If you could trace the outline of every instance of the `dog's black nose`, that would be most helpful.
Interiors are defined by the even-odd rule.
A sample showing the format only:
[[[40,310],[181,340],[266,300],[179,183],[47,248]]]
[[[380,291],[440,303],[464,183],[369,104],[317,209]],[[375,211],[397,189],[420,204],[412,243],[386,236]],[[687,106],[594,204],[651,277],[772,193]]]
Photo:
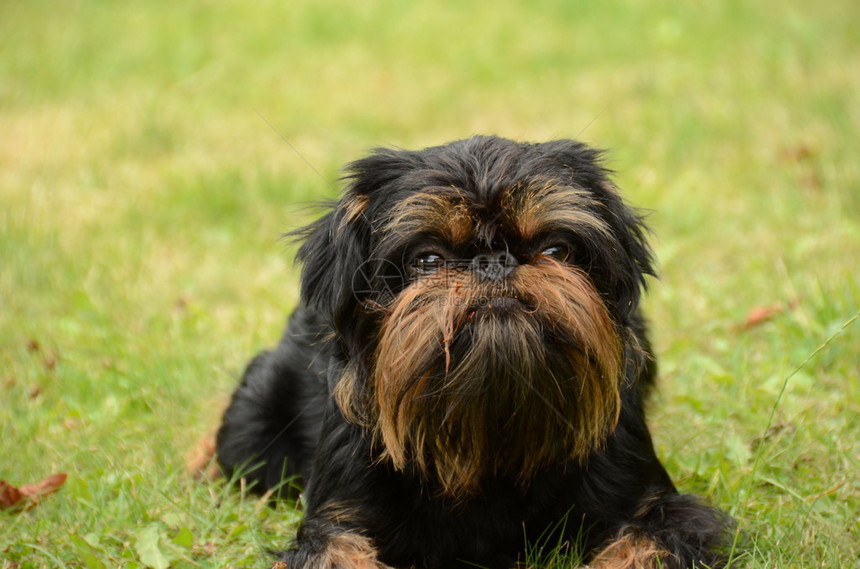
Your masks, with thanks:
[[[501,281],[509,275],[519,263],[514,256],[507,252],[496,252],[488,254],[482,254],[477,256],[472,260],[471,267],[474,272],[483,280]]]

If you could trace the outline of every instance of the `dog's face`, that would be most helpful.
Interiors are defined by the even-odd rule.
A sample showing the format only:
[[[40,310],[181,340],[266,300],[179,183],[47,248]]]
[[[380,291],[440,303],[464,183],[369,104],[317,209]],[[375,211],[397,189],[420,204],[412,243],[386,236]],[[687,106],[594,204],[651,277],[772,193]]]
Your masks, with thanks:
[[[345,355],[345,372],[334,389],[344,415],[366,426],[386,459],[396,467],[435,477],[452,497],[475,492],[489,476],[512,477],[526,484],[541,468],[586,458],[612,431],[618,419],[629,357],[636,351],[636,337],[627,325],[637,306],[644,275],[652,270],[640,219],[624,205],[598,162],[598,152],[570,140],[530,146],[484,136],[416,152],[383,150],[350,165],[348,190],[331,212],[309,228],[299,256],[304,263],[303,299],[329,317]]]

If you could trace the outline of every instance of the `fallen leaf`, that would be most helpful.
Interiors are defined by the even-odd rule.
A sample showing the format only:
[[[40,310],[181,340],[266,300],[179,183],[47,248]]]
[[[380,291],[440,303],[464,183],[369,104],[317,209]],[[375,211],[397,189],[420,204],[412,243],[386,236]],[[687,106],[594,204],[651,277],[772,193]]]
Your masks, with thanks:
[[[744,331],[752,329],[761,325],[784,313],[793,310],[799,303],[795,300],[783,305],[762,306],[751,309],[748,313],[744,323],[739,326],[740,330]]]
[[[217,480],[221,475],[220,470],[215,460],[216,450],[216,439],[217,429],[213,429],[199,440],[194,449],[188,453],[186,465],[187,470],[196,480]]]
[[[767,306],[765,307],[759,307],[752,309],[748,314],[744,326],[745,329],[753,328],[762,324],[772,319],[783,312],[783,306]]]
[[[216,460],[216,443],[218,427],[212,427],[205,435],[200,438],[194,448],[186,454],[186,470],[197,480],[207,480],[214,481],[221,477],[222,473]],[[212,409],[217,410],[217,416],[221,417],[229,404],[228,400],[224,399],[213,402]]]
[[[178,314],[184,314],[189,311],[190,301],[185,297],[179,297],[175,302],[173,306],[173,311]]]
[[[781,155],[784,160],[788,162],[805,162],[817,157],[820,152],[816,149],[809,145],[802,143],[792,147],[783,149]]]
[[[63,473],[59,473],[47,477],[41,481],[35,484],[24,485],[20,487],[21,493],[32,501],[37,501],[43,497],[55,492],[66,482],[67,474]]]
[[[23,499],[23,496],[19,490],[4,480],[0,480],[0,509],[5,509],[13,507]]]
[[[17,509],[26,510],[36,506],[44,497],[55,492],[65,483],[67,476],[65,473],[59,473],[47,477],[41,481],[35,484],[28,484],[16,487],[0,479],[0,509]]]

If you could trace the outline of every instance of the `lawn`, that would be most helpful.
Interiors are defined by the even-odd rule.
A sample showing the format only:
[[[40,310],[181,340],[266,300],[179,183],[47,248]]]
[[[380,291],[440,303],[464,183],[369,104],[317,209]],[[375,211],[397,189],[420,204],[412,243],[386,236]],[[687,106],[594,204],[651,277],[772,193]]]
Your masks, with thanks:
[[[860,4],[846,0],[675,3],[666,1],[399,2],[394,0],[257,2],[31,2],[0,3],[0,479],[21,486],[63,472],[67,483],[28,512],[0,511],[0,568],[266,567],[266,549],[284,546],[300,516],[286,504],[271,508],[220,481],[196,482],[185,472],[186,455],[217,422],[219,412],[250,355],[275,341],[298,292],[293,246],[279,237],[314,218],[313,202],[337,195],[339,167],[376,146],[424,147],[480,132],[531,141],[570,136],[609,150],[608,161],[630,202],[648,211],[662,278],[652,281],[646,305],[661,366],[661,388],[650,411],[658,450],[681,490],[702,495],[739,519],[747,548],[732,565],[753,568],[855,567],[860,553],[860,321],[860,38]]]

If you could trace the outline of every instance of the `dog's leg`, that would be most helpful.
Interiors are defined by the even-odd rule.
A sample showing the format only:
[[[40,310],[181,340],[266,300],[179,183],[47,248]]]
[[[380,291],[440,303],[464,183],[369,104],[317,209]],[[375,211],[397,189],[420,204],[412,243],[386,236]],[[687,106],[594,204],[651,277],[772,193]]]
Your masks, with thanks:
[[[364,535],[349,522],[357,516],[356,509],[344,504],[329,503],[304,520],[296,539],[295,548],[283,553],[280,561],[276,562],[273,569],[387,569],[387,566],[378,560],[376,549],[369,538]]]
[[[299,308],[291,318],[280,344],[273,350],[261,353],[249,364],[225,414],[217,438],[217,457],[227,476],[238,474],[251,484],[254,491],[261,493],[277,487],[291,476],[307,477],[314,454],[322,420],[322,411],[328,398],[324,375],[326,358],[320,354],[323,344],[320,338],[325,333],[309,310]]]
[[[667,560],[671,555],[663,549],[659,543],[635,530],[627,530],[621,532],[619,536],[599,551],[588,567],[595,569],[660,569],[669,567]]]
[[[348,531],[337,531],[322,543],[309,544],[304,547],[286,552],[282,555],[281,560],[275,562],[273,569],[385,569],[389,568],[378,560],[375,549],[367,538],[357,533]]]
[[[609,539],[595,556],[590,566],[596,569],[679,569],[702,568],[717,569],[725,563],[725,546],[733,524],[727,515],[692,496],[672,493],[665,495],[644,499],[634,519],[616,531],[616,535]]]
[[[641,402],[635,391],[631,391],[615,433],[603,451],[592,456],[575,500],[595,523],[589,546],[594,552],[590,566],[603,569],[689,569],[694,567],[714,569],[724,566],[734,527],[734,521],[724,513],[693,496],[679,494],[657,457],[645,421]]]

